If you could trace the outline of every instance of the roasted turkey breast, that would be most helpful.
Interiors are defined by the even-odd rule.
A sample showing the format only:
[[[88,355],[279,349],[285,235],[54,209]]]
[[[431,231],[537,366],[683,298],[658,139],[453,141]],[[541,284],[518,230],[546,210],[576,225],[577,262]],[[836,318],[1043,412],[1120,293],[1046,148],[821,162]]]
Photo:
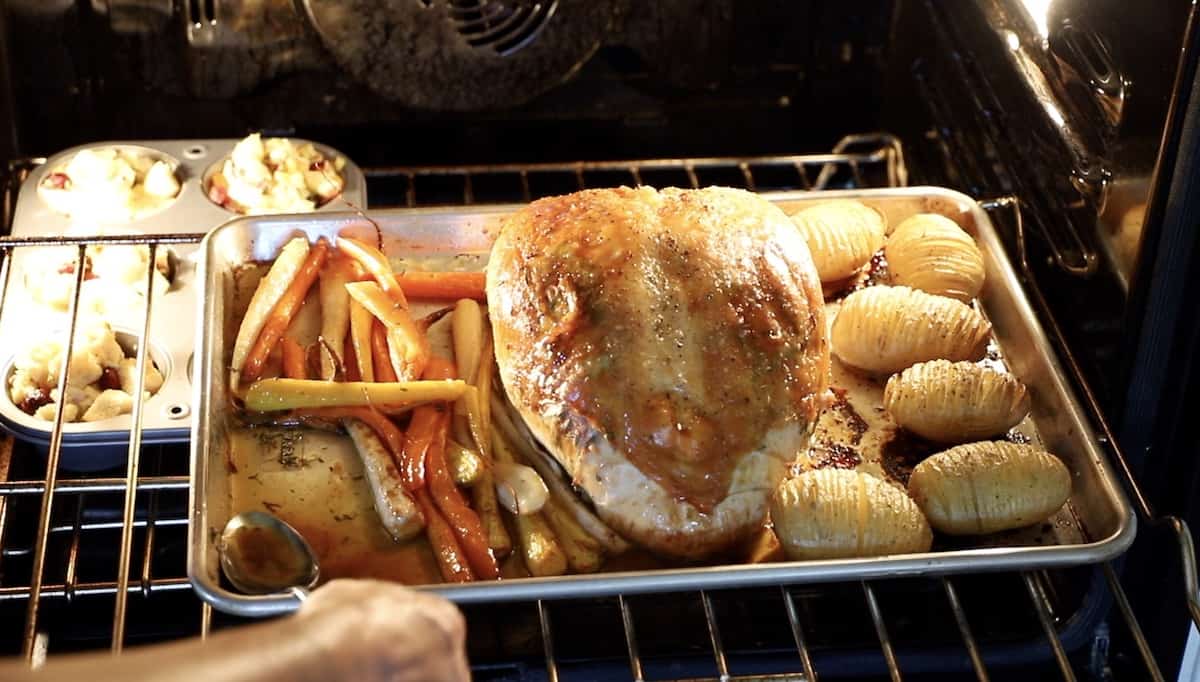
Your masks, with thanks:
[[[829,381],[829,349],[820,283],[804,240],[784,212],[754,194],[729,188],[681,189],[622,188],[585,191],[536,201],[505,220],[492,251],[487,274],[487,295],[500,375],[512,405],[537,438],[593,502],[600,517],[616,531],[656,553],[687,559],[704,557],[744,539],[764,522],[770,495],[795,457],[807,448]]]

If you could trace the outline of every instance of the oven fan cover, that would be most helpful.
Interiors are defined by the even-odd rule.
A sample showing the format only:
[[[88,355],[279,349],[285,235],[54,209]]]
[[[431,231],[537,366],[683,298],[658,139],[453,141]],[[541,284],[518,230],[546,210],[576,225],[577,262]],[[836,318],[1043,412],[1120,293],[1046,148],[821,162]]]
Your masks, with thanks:
[[[414,108],[463,111],[517,106],[565,80],[595,52],[623,16],[629,0],[393,0],[304,0],[305,13],[327,49],[350,74],[383,96]]]

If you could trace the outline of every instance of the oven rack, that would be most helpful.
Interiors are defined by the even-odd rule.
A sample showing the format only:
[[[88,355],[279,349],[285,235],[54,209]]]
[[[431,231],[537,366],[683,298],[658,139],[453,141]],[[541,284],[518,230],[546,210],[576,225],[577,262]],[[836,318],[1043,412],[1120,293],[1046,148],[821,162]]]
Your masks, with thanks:
[[[168,446],[140,447],[140,418],[135,407],[129,450],[126,471],[83,475],[58,470],[63,431],[57,422],[45,460],[33,449],[6,436],[0,442],[0,612],[21,625],[20,652],[35,666],[50,653],[108,645],[116,653],[127,644],[184,635],[207,636],[212,629],[237,621],[216,614],[192,595],[182,562],[169,560],[186,536],[187,448]],[[963,587],[972,577],[864,581],[856,585],[774,587],[777,622],[792,648],[790,664],[772,667],[748,654],[727,614],[744,600],[765,598],[739,590],[664,596],[698,617],[700,640],[673,654],[647,650],[658,634],[644,626],[646,617],[662,609],[657,596],[641,596],[579,602],[538,602],[525,606],[530,635],[514,656],[471,656],[479,679],[571,679],[580,635],[570,611],[598,608],[616,616],[615,637],[624,642],[624,651],[587,664],[633,679],[814,679],[833,653],[828,646],[814,647],[809,610],[820,594],[837,591],[847,614],[866,615],[874,641],[865,643],[878,659],[868,674],[887,674],[893,681],[921,671],[895,637],[908,617],[879,596],[895,591],[895,584],[936,596],[953,622],[959,664],[982,680],[1001,677],[1000,661],[1012,660],[1013,647],[978,637],[982,619],[994,617],[965,606]],[[645,183],[690,186],[724,184],[758,190],[903,186],[907,180],[903,151],[897,138],[880,133],[847,136],[827,155],[423,167],[366,167],[373,207],[510,202],[592,186]],[[1027,603],[1012,607],[1032,617],[1061,678],[1073,681],[1080,664],[1073,652],[1070,614],[1056,610],[1055,577],[1045,571],[996,576],[1011,583]],[[51,245],[77,247],[76,290],[82,277],[85,248],[91,244],[139,244],[155,249],[200,241],[202,234],[81,238],[0,238],[0,316],[8,289],[10,256],[17,249]],[[1191,534],[1180,519],[1154,517],[1099,411],[1094,413],[1145,521],[1170,528],[1178,538],[1187,599],[1194,621],[1200,622]],[[1146,677],[1163,679],[1112,564],[1105,563],[1090,572],[1121,617],[1118,621],[1135,643]],[[10,163],[2,200],[7,235],[21,180],[43,159],[28,159]],[[495,615],[468,608],[472,634],[495,632]],[[86,568],[98,547],[118,556],[106,572]],[[1017,200],[1004,198],[984,204],[992,210],[1008,210],[1020,228]],[[77,613],[88,613],[94,627],[82,634],[72,629]],[[693,662],[687,671],[669,664],[664,675],[653,671],[672,659]],[[185,626],[160,627],[167,610]],[[148,300],[142,315],[148,328],[152,300]],[[71,303],[72,330],[79,296]],[[1094,395],[1085,394],[1089,407],[1095,407]]]

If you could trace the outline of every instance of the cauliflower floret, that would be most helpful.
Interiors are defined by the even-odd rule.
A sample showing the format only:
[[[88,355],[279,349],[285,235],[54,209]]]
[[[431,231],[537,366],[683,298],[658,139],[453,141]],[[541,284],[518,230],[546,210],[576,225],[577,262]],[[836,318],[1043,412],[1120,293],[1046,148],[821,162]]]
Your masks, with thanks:
[[[72,353],[69,383],[63,397],[58,388],[63,349],[58,340],[47,340],[30,347],[18,355],[9,385],[11,399],[41,419],[54,419],[57,404],[64,404],[64,419],[73,421],[81,416],[86,420],[92,421],[130,412],[132,404],[131,392],[135,387],[136,359],[126,357],[111,328],[101,320],[83,321],[77,331]],[[157,392],[163,384],[163,376],[152,363],[146,368],[145,387],[147,396]],[[115,390],[115,380],[126,390]],[[47,398],[53,402],[43,405]]]
[[[82,420],[86,422],[97,421],[132,412],[133,400],[129,394],[121,390],[109,389],[100,393],[91,406],[82,416]]]
[[[34,412],[34,416],[38,419],[46,421],[52,421],[56,418],[58,403],[50,403],[40,407]],[[72,422],[77,420],[79,415],[79,410],[77,406],[73,404],[67,404],[64,410],[64,422]]]
[[[96,399],[101,393],[100,389],[94,385],[87,385],[82,387],[68,386],[65,401],[61,400],[57,387],[53,388],[49,391],[50,398],[56,403],[65,403],[77,407],[80,413],[86,412]]]
[[[132,395],[136,388],[136,358],[124,358],[117,369],[120,379],[121,390]],[[157,392],[163,383],[163,376],[153,363],[149,361],[145,369],[145,377],[143,387],[146,391],[152,394]]]
[[[161,198],[172,198],[180,192],[180,185],[173,170],[166,162],[160,160],[154,162],[145,175],[145,179],[143,183],[144,191],[150,195]]]

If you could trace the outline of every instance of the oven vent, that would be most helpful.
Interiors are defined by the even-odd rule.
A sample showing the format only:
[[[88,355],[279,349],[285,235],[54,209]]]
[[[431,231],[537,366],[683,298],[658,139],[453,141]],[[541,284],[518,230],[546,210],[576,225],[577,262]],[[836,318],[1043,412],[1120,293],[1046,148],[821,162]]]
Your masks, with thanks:
[[[499,56],[508,56],[532,43],[556,11],[558,4],[557,0],[530,3],[517,0],[502,1],[492,0],[449,0],[449,14],[456,30],[472,47],[493,49]]]

